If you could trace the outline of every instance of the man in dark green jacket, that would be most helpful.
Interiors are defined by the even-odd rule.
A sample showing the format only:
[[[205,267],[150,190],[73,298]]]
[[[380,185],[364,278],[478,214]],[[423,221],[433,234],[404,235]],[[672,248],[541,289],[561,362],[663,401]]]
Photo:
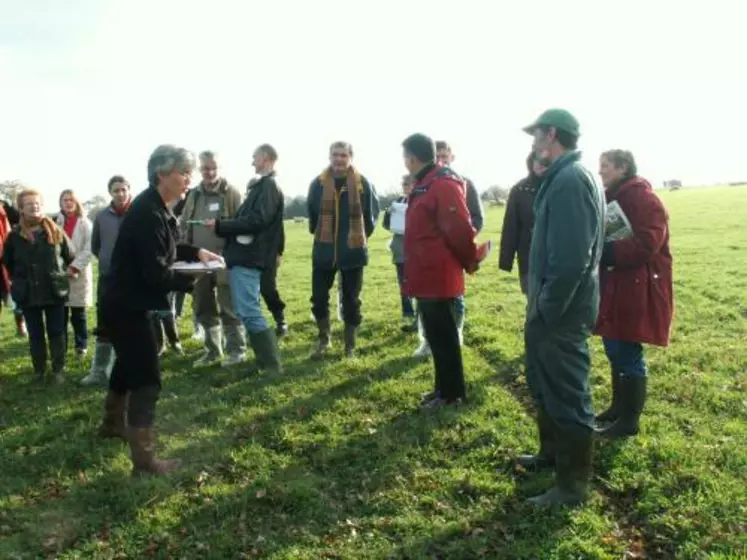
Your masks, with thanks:
[[[364,267],[368,264],[368,239],[375,229],[379,211],[379,207],[374,186],[352,166],[353,147],[347,142],[334,142],[330,148],[330,166],[311,182],[307,200],[310,232],[314,235],[312,255],[312,309],[319,331],[317,347],[311,357],[317,359],[323,357],[330,344],[329,292],[333,284],[337,271],[341,271],[345,348],[345,356],[352,357],[356,342],[356,332],[362,321],[359,298],[362,287]]]
[[[555,466],[555,485],[547,492],[530,500],[534,505],[578,504],[587,498],[591,464],[592,437],[594,420],[589,383],[590,359],[587,340],[596,321],[599,296],[598,270],[603,244],[605,211],[604,194],[592,175],[580,162],[581,153],[575,148],[580,134],[578,121],[567,110],[550,109],[524,130],[534,137],[533,149],[539,161],[548,168],[534,203],[535,220],[529,259],[528,303],[525,330],[527,383],[537,408],[541,448],[537,454],[519,457],[519,463],[529,470]]]

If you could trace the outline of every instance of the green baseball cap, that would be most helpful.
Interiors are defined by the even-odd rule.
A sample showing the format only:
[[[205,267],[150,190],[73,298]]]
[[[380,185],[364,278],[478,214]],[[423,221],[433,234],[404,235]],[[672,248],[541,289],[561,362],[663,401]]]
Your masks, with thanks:
[[[536,128],[541,126],[552,127],[566,132],[576,137],[580,136],[580,127],[579,122],[568,110],[557,108],[553,108],[545,111],[530,125],[522,129],[529,134],[533,134]]]

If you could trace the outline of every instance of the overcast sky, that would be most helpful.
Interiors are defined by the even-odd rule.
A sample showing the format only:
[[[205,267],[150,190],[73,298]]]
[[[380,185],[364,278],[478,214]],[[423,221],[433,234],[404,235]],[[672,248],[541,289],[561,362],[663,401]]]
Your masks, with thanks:
[[[221,153],[225,176],[242,187],[251,175],[251,152],[258,143],[271,142],[280,154],[278,169],[286,194],[304,194],[311,179],[326,165],[329,143],[339,139],[353,142],[358,167],[384,192],[397,185],[403,169],[400,144],[407,134],[420,131],[452,143],[457,155],[454,167],[483,189],[494,183],[511,184],[521,178],[531,139],[520,130],[547,107],[562,106],[575,113],[583,125],[581,145],[586,163],[596,172],[599,151],[615,147],[634,150],[641,173],[656,182],[678,177],[690,184],[747,179],[745,58],[747,54],[738,2],[703,2],[574,0],[510,3],[469,0],[290,1],[92,0],[0,0],[0,179],[17,179],[41,188],[53,202],[62,188],[75,188],[85,198],[105,191],[107,178],[117,172],[129,177],[136,191],[144,188],[147,156],[159,143],[178,143],[195,151],[214,149]]]

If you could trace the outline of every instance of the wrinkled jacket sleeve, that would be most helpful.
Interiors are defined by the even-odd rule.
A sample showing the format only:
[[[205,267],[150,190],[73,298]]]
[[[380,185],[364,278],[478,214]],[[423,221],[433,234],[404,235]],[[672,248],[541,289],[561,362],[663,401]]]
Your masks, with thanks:
[[[223,237],[239,235],[249,235],[259,233],[268,227],[276,217],[280,201],[278,189],[273,179],[267,178],[266,183],[258,187],[252,187],[261,189],[253,200],[251,191],[244,203],[250,207],[240,210],[236,217],[216,222],[216,234]]]
[[[168,237],[170,233],[168,229],[155,214],[147,214],[143,219],[136,232],[135,257],[146,283],[152,290],[164,293],[175,291],[183,291],[188,292],[192,290],[192,282],[189,277],[176,273],[170,269]],[[184,261],[191,261],[196,260],[198,248],[189,245],[179,244],[177,248],[177,260]]]
[[[321,208],[321,189],[322,191],[321,183],[316,179],[311,182],[307,199],[307,209],[309,230],[311,234],[314,234],[316,230]]]
[[[81,231],[80,237],[81,241],[80,246],[75,248],[75,256],[71,265],[75,269],[78,271],[83,271],[90,263],[93,256],[92,249],[92,228],[91,223],[88,219],[80,218],[78,224]]]
[[[435,181],[430,189],[435,189],[436,209],[436,224],[443,236],[446,244],[465,270],[471,272],[477,268],[477,246],[475,242],[476,232],[472,225],[463,190],[458,182],[450,180]]]
[[[192,189],[187,194],[179,219],[180,239],[187,241],[192,239],[191,231],[194,226],[191,224],[186,223],[191,217],[194,212],[194,201],[196,189]]]
[[[365,233],[367,238],[373,234],[377,223],[380,210],[379,200],[374,186],[366,180],[364,181],[363,206]]]
[[[12,278],[16,267],[15,256],[16,250],[15,243],[17,234],[12,230],[6,239],[3,245],[2,263],[6,268],[11,276]]]
[[[499,262],[499,268],[507,272],[512,272],[514,260],[518,249],[520,223],[518,214],[519,210],[518,205],[518,196],[517,196],[519,184],[517,184],[511,191],[509,195],[504,216],[501,236]]]
[[[471,180],[466,180],[466,199],[468,210],[470,214],[472,226],[479,233],[482,229],[484,225],[484,214],[483,205],[478,192],[474,184]]]
[[[600,221],[594,187],[575,170],[571,170],[566,174],[558,177],[548,195],[548,206],[550,210],[548,215],[546,240],[547,262],[544,280],[538,301],[538,310],[545,323],[551,325],[560,319],[569,306],[576,291],[593,263],[594,246],[597,241],[600,229],[604,226]]]
[[[611,242],[611,248],[605,246],[606,264],[617,267],[638,267],[651,261],[661,249],[666,239],[668,228],[668,220],[666,210],[657,196],[649,191],[641,191],[635,200],[635,211],[627,213],[630,218],[634,236],[630,238]]]
[[[94,221],[92,230],[91,239],[91,251],[94,256],[98,259],[100,254],[101,247],[100,218],[102,212],[107,211],[104,209],[97,215]]]
[[[71,247],[71,243],[66,235],[63,235],[60,249],[60,254],[62,258],[63,262],[66,267],[72,265],[76,256],[73,252]]]

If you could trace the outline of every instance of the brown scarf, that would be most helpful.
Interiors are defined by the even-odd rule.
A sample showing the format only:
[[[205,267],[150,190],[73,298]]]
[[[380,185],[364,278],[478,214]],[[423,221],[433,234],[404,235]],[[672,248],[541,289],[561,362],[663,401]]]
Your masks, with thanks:
[[[64,234],[63,230],[50,218],[45,216],[41,218],[38,224],[45,232],[49,243],[53,245],[58,245],[62,244]],[[20,224],[21,236],[32,242],[35,242],[35,237],[31,230],[36,224],[29,224],[27,220],[21,215]]]
[[[347,244],[350,249],[363,248],[366,242],[361,195],[363,191],[362,177],[354,168],[349,167],[346,182],[348,205],[349,225]],[[323,187],[321,208],[316,233],[316,241],[323,243],[335,243],[334,235],[336,232],[334,226],[335,216],[339,215],[339,208],[337,208],[336,191],[334,177],[329,167],[321,174],[319,179]]]

